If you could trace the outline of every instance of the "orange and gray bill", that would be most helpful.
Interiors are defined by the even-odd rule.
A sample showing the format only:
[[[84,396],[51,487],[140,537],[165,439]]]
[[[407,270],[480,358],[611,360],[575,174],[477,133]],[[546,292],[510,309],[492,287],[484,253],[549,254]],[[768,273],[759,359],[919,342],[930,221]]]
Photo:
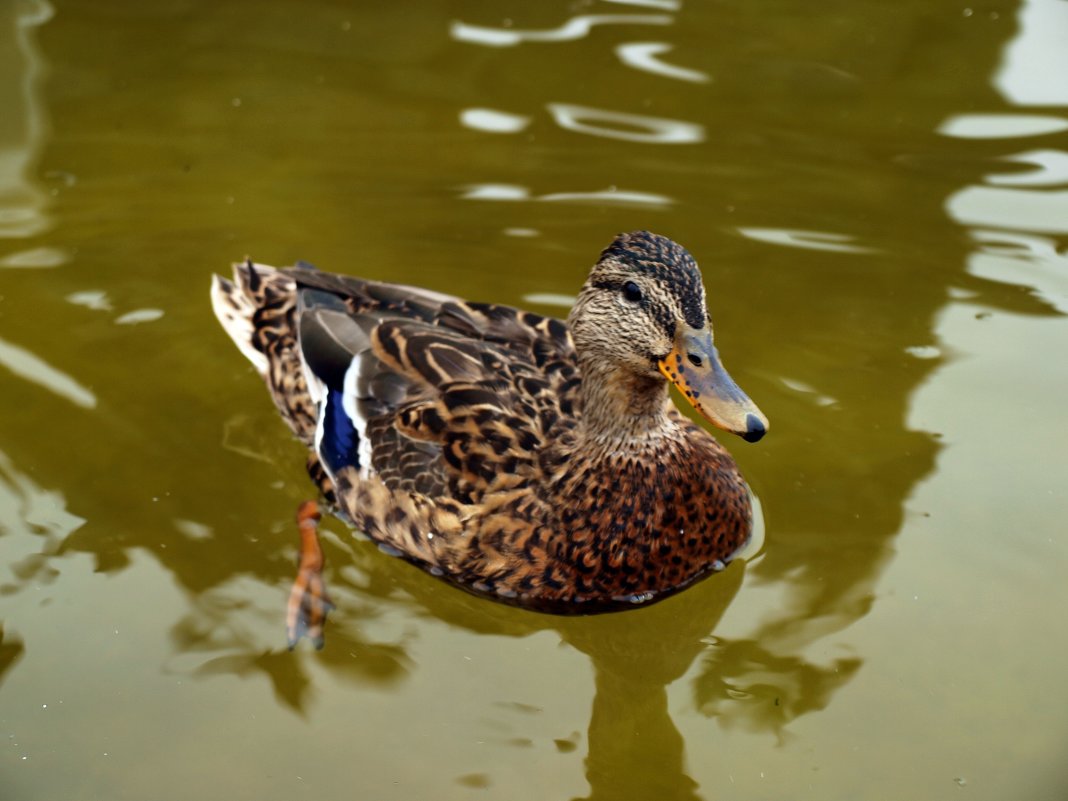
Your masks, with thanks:
[[[750,442],[756,442],[764,436],[769,426],[767,418],[734,381],[724,368],[714,345],[710,326],[699,329],[680,324],[676,334],[674,348],[658,364],[660,372],[673,383],[701,415],[715,426],[740,436]]]

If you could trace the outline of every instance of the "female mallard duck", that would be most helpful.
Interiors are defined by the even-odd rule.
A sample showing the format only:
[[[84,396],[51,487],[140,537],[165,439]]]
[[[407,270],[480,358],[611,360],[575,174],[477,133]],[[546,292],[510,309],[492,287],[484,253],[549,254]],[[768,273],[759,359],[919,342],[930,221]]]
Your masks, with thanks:
[[[261,374],[283,418],[311,451],[308,468],[324,495],[386,551],[471,592],[535,610],[564,614],[604,612],[659,600],[722,568],[748,540],[752,523],[748,490],[733,460],[711,436],[680,414],[668,397],[670,381],[710,423],[755,442],[767,431],[768,421],[726,373],[716,352],[699,269],[689,252],[671,240],[644,231],[621,235],[602,253],[566,322],[499,305],[473,303],[426,290],[323,273],[305,265],[280,270],[247,262],[235,267],[235,282],[214,278],[213,307],[224,328]]]

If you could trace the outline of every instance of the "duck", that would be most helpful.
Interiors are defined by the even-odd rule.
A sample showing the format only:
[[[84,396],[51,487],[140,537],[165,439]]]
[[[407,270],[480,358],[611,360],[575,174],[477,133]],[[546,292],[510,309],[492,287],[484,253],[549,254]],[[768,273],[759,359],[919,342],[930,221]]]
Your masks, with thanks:
[[[702,419],[751,443],[760,440],[769,429],[768,419],[733,380],[718,357],[700,269],[690,252],[670,239],[644,230],[617,235],[593,265],[566,321],[495,303],[471,302],[438,291],[323,272],[304,262],[280,269],[246,260],[235,265],[232,280],[213,275],[211,301],[221,326],[263,379],[281,417],[308,450],[308,472],[330,510],[379,545],[379,549],[469,593],[538,612],[573,616],[618,611],[658,602],[725,568],[749,541],[753,526],[752,495],[735,462],[715,437],[675,406],[669,388]],[[299,515],[303,537],[319,512],[305,507]],[[308,537],[313,568],[321,568],[321,553]],[[320,589],[321,611],[330,604]]]

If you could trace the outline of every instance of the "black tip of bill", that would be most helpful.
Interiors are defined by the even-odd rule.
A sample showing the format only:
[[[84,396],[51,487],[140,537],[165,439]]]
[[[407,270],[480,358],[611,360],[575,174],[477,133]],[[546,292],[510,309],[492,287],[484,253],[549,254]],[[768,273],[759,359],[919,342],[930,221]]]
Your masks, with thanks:
[[[762,421],[753,414],[749,413],[746,417],[746,421],[747,431],[741,436],[748,442],[757,442],[764,436],[767,430]]]

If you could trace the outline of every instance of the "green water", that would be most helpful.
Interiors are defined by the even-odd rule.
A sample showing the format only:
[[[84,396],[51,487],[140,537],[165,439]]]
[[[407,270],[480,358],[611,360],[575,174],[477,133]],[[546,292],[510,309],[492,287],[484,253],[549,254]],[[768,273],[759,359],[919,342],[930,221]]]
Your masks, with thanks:
[[[408,3],[5,0],[0,6],[0,789],[4,801],[221,798],[508,799],[1050,799],[1068,798],[1066,511],[1068,359],[1068,6],[1060,0],[950,2],[464,2]],[[645,227],[683,242],[702,264],[723,361],[772,422],[771,434],[755,446],[724,437],[763,505],[764,544],[747,562],[659,606],[608,617],[559,620],[475,600],[379,552],[336,521],[326,522],[327,577],[335,603],[324,650],[285,650],[284,607],[297,544],[294,510],[311,492],[302,457],[252,371],[215,323],[208,301],[209,276],[246,255],[276,265],[302,258],[329,269],[559,313],[616,232]]]

